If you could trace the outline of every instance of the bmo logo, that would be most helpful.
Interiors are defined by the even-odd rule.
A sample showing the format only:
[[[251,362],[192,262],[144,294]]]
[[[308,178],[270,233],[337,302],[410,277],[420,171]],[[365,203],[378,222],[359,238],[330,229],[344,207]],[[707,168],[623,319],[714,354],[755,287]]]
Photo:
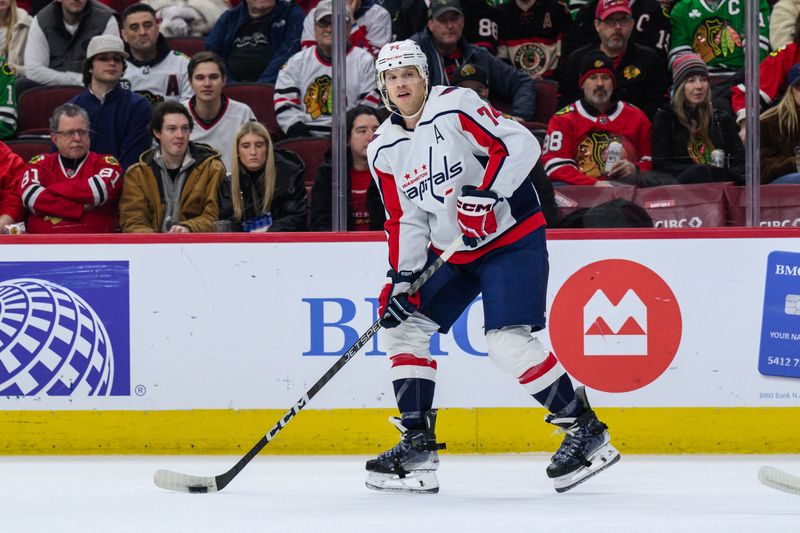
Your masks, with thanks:
[[[680,307],[672,291],[660,276],[643,265],[632,261],[615,259],[596,262],[582,268],[567,279],[554,298],[549,319],[550,339],[555,353],[568,372],[587,386],[606,392],[626,392],[641,388],[657,379],[669,366],[676,354],[680,343],[682,328]]]

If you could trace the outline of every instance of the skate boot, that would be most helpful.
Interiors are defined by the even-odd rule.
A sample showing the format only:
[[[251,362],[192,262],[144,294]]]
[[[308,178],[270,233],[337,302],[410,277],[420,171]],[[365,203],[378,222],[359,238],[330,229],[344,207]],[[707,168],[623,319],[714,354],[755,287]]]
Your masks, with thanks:
[[[569,490],[620,460],[620,453],[611,445],[607,426],[598,420],[588,401],[584,387],[576,388],[576,399],[585,407],[578,416],[566,417],[556,413],[547,415],[544,420],[563,429],[566,434],[560,447],[551,458],[551,463],[546,470],[548,477],[553,478],[556,492],[564,492]]]
[[[400,442],[393,448],[381,454],[375,459],[368,460],[365,467],[368,472],[366,486],[371,489],[383,491],[427,493],[438,493],[439,486],[435,471],[439,467],[438,450],[445,448],[445,443],[436,443],[435,430],[436,409],[424,413],[426,430],[405,428],[398,417],[390,417],[390,422],[394,424],[402,434]]]

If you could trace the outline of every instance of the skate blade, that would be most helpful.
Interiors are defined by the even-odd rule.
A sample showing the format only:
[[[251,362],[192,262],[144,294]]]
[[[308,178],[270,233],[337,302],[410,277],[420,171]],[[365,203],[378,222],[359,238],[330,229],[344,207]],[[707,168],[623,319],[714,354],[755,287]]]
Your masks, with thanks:
[[[393,474],[385,474],[373,472],[369,472],[365,483],[368,488],[379,491],[434,494],[439,492],[439,485],[438,480],[434,471],[412,471],[403,478]]]
[[[610,444],[606,444],[600,448],[588,459],[592,465],[588,467],[582,467],[571,473],[554,479],[554,485],[556,492],[560,493],[565,492],[584,482],[619,461],[621,456],[617,450]]]

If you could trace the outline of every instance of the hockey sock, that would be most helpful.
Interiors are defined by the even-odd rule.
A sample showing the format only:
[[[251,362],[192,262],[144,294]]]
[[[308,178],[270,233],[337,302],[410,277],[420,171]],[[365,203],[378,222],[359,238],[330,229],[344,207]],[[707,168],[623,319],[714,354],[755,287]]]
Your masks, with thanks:
[[[533,394],[533,397],[552,413],[557,413],[561,416],[567,417],[576,416],[583,410],[583,405],[577,399],[572,382],[568,374],[564,373],[548,387],[537,393]]]
[[[398,407],[402,415],[402,425],[408,429],[426,429],[424,413],[431,409],[434,397],[436,365],[435,361],[417,357],[411,354],[400,354],[391,358],[392,364],[393,386]]]

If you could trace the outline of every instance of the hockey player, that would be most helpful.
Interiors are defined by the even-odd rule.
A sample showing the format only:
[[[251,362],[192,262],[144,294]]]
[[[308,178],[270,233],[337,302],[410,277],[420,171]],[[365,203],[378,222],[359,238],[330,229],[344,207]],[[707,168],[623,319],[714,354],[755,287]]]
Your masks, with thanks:
[[[74,104],[67,103],[56,108],[50,120],[51,139],[58,151],[36,156],[30,160],[19,182],[19,189],[24,206],[28,210],[27,229],[28,233],[104,233],[118,231],[118,220],[117,205],[122,185],[122,171],[115,157],[90,152],[88,115],[84,109]]]
[[[312,136],[330,137],[333,103],[331,54],[333,41],[332,32],[332,0],[322,0],[314,10],[316,46],[304,49],[292,56],[280,72],[275,86],[274,103],[277,123],[288,137]],[[351,46],[349,42],[345,60],[346,74],[346,99],[348,110],[360,104],[376,108],[379,103],[374,76],[374,58],[365,49]],[[348,23],[351,15],[347,11]]]
[[[535,191],[527,177],[540,153],[538,143],[527,129],[493,109],[469,89],[439,86],[429,87],[427,57],[413,41],[401,41],[384,45],[376,63],[381,99],[393,115],[382,124],[368,148],[368,162],[386,208],[390,271],[379,301],[386,349],[390,356],[395,395],[402,417],[393,421],[403,435],[398,445],[366,463],[368,487],[377,490],[438,493],[438,451],[445,445],[436,441],[433,402],[437,364],[431,357],[430,338],[436,331],[446,332],[477,295],[482,293],[489,358],[521,383],[550,413],[545,420],[566,429],[566,437],[546,470],[559,492],[568,490],[619,459],[619,453],[611,446],[606,426],[595,417],[582,387],[576,391],[554,354],[546,352],[533,333],[543,328],[548,270],[543,217]],[[418,274],[460,234],[468,248],[458,252],[415,295],[406,292]]]
[[[542,158],[546,172],[553,182],[562,184],[606,186],[611,185],[610,181],[632,182],[638,172],[651,170],[651,124],[644,112],[629,103],[617,100],[613,96],[616,82],[614,77],[612,60],[600,51],[595,51],[584,57],[581,64],[578,84],[582,92],[582,98],[558,111],[549,121]],[[615,141],[622,145],[622,157],[607,170],[606,165],[608,145]]]
[[[189,81],[188,70],[189,57],[180,52],[171,50],[164,36],[160,34],[155,10],[149,5],[144,3],[130,5],[123,13],[121,35],[125,43],[126,50],[129,54],[125,78],[130,84],[130,89],[147,98],[153,106],[165,99],[181,101],[193,97],[193,92]]]

